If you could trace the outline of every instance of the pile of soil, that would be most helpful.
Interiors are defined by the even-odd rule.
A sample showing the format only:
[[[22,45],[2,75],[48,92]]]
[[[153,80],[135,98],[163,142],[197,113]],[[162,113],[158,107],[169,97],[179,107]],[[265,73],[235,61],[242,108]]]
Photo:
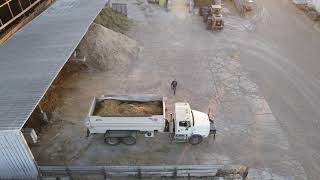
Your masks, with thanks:
[[[77,76],[81,71],[85,71],[88,70],[88,67],[84,62],[78,61],[69,60],[64,66],[57,76],[52,84],[40,102],[40,106],[41,106],[44,112],[48,113],[48,115],[56,109],[56,107],[61,107],[64,103],[63,93],[67,91],[72,89],[68,84],[68,78],[69,80],[71,76]]]
[[[103,71],[116,69],[125,71],[132,61],[137,58],[140,49],[136,41],[120,33],[115,32],[98,24],[93,23],[79,45],[78,48],[82,55],[86,57],[86,63],[91,69],[95,70],[99,70]]]
[[[160,101],[141,102],[135,101],[130,101],[110,100],[104,100],[100,102],[98,102],[93,114],[96,115],[104,117],[104,116],[123,115],[160,115],[163,113],[162,102]]]
[[[77,48],[77,54],[81,54],[81,57],[85,57],[85,61],[75,60],[74,57],[70,57],[70,58],[58,75],[46,93],[40,104],[43,110],[48,114],[49,118],[52,112],[56,111],[57,107],[61,107],[65,102],[65,94],[71,93],[73,88],[70,81],[74,81],[79,74],[84,72],[105,71],[111,71],[115,69],[118,71],[126,71],[132,61],[137,58],[140,49],[136,41],[123,34],[113,31],[99,24],[93,23],[84,37],[81,41]],[[109,27],[120,27],[115,29],[123,32],[129,28],[129,20],[125,17],[115,12],[111,12],[107,7],[97,18],[96,21]],[[110,15],[112,19],[107,19]]]
[[[72,87],[70,87],[70,80],[72,76],[76,76],[82,71],[86,71],[88,68],[85,63],[80,61],[76,61],[69,59],[69,61],[67,62],[53,82],[40,102],[39,105],[46,114],[49,120],[51,119],[53,113],[57,108],[62,106],[65,102],[64,94],[72,92]],[[43,118],[40,110],[38,106],[37,106],[30,116],[26,123],[24,127],[27,128],[34,128],[37,133],[41,132],[43,126],[47,124],[46,122],[43,122]]]
[[[116,12],[109,7],[105,7],[96,18],[94,22],[114,31],[122,33],[124,33],[129,30],[132,24],[133,24],[132,20],[129,19],[125,16],[117,12]]]
[[[24,126],[23,128],[32,128],[38,133],[42,132],[41,131],[41,127],[45,124],[43,120],[43,118],[41,114],[41,111],[38,105],[34,110],[32,114],[30,116],[28,120]]]

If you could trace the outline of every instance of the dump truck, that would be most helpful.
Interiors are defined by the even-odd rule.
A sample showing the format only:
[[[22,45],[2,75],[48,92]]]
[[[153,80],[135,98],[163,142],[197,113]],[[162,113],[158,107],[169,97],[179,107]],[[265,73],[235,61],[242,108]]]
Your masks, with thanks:
[[[166,114],[165,97],[153,95],[126,95],[122,96],[112,95],[106,95],[99,97],[95,97],[92,102],[88,115],[86,119],[87,135],[96,134],[103,134],[105,143],[111,145],[117,145],[121,143],[128,145],[136,144],[138,134],[143,133],[145,138],[150,138],[155,136],[159,133],[167,133],[171,141],[178,142],[185,142],[194,145],[200,144],[204,139],[211,135],[215,138],[216,131],[213,119],[209,119],[209,115],[205,113],[191,109],[189,103],[183,102],[175,103],[175,113],[170,113],[169,118],[166,118]]]

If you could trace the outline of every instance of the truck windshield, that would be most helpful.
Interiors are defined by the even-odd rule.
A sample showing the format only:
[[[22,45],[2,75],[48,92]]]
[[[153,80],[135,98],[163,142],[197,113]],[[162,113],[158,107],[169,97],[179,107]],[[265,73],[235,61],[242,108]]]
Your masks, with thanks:
[[[192,122],[194,127],[194,117],[192,109],[191,111],[192,117]]]

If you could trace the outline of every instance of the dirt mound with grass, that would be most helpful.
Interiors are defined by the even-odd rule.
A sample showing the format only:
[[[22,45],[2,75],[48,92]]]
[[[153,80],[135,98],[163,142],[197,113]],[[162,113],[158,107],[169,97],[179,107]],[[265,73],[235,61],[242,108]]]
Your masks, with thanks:
[[[129,30],[131,26],[133,23],[133,21],[129,19],[125,16],[117,12],[113,11],[110,7],[107,7],[103,9],[96,18],[94,22],[114,31],[122,33],[124,33]]]
[[[109,100],[105,100],[98,103],[94,111],[94,115],[105,116],[110,116],[117,115],[115,116],[122,115],[160,115],[163,113],[162,102],[160,101],[143,102],[133,101],[129,101]]]
[[[99,24],[93,23],[79,45],[78,48],[82,55],[86,56],[86,63],[91,69],[105,71],[107,70],[112,71],[116,69],[121,71],[125,71],[128,66],[133,60],[137,58],[139,51],[139,47],[136,41],[120,33],[115,32]]]

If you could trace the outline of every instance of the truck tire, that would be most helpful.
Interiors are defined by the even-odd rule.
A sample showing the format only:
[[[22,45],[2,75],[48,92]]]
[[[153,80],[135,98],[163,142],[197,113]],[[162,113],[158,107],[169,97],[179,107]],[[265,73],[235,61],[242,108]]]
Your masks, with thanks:
[[[119,144],[120,142],[120,138],[114,137],[107,137],[106,136],[105,141],[106,144],[114,146]]]
[[[207,21],[207,25],[206,29],[208,30],[212,30],[212,19],[210,18],[209,17]]]
[[[197,145],[201,143],[203,139],[204,138],[200,135],[192,135],[188,140],[189,144],[193,145]]]
[[[122,143],[126,144],[127,145],[132,145],[136,144],[136,138],[132,136],[130,136],[122,138]]]

